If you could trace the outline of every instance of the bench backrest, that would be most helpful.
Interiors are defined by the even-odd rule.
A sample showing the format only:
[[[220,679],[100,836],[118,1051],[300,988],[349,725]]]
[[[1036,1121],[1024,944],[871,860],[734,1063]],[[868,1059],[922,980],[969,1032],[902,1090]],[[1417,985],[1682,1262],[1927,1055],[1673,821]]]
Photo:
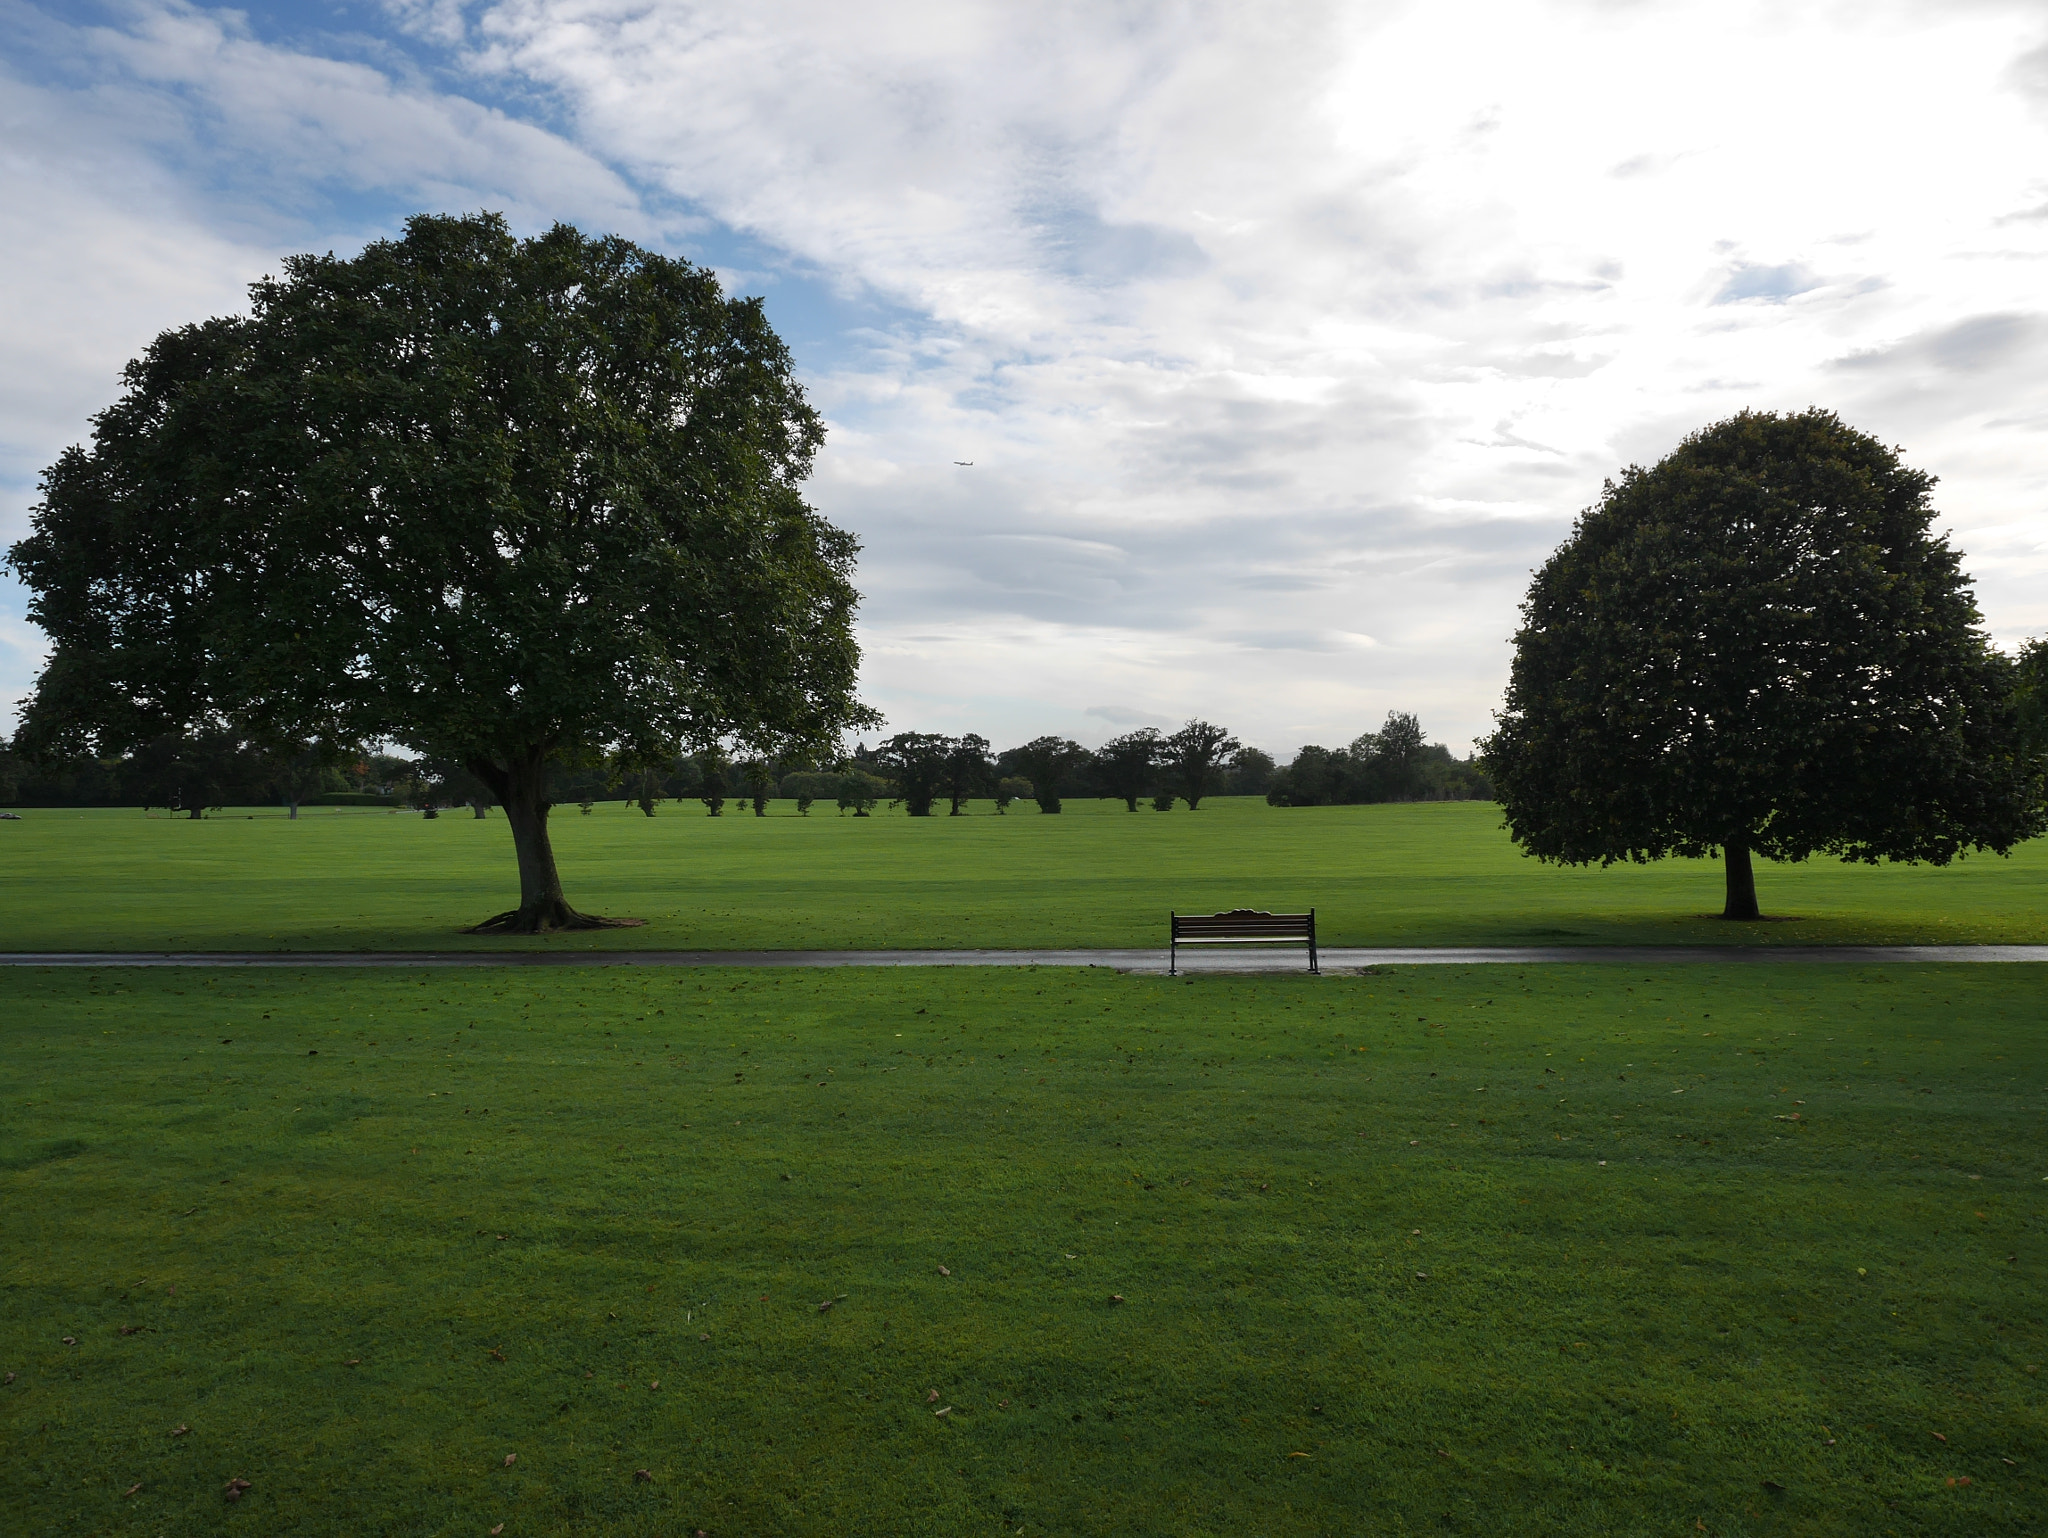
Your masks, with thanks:
[[[1231,912],[1208,915],[1171,915],[1172,936],[1176,939],[1212,937],[1221,938],[1243,938],[1304,939],[1312,935],[1314,928],[1313,913],[1279,914],[1254,910],[1236,910]]]

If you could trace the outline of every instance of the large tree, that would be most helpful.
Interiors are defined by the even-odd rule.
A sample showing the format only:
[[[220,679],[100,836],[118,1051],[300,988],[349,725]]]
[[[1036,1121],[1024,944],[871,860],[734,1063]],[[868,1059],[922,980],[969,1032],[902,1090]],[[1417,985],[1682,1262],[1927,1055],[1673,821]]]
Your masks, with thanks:
[[[1076,742],[1055,736],[1042,736],[1003,753],[997,762],[1001,773],[1021,775],[1030,782],[1034,798],[1043,814],[1059,814],[1062,809],[1062,796],[1068,781],[1079,768],[1090,761],[1090,752]]]
[[[1693,435],[1651,469],[1627,468],[1537,575],[1524,604],[1505,706],[1484,754],[1513,836],[1534,856],[1571,865],[1721,852],[1726,872],[1725,918],[1758,918],[1752,854],[1793,861],[1824,852],[1852,861],[1949,860],[1968,848],[2002,851],[2044,829],[2040,768],[2019,750],[2010,662],[1989,646],[1956,552],[1932,531],[1931,479],[1881,443],[1817,409],[1794,415],[1744,413]]]
[[[1242,745],[1225,728],[1200,720],[1192,720],[1164,740],[1164,761],[1169,768],[1171,782],[1187,802],[1191,811],[1198,809],[1200,801],[1220,783],[1231,757]]]
[[[9,554],[54,645],[19,734],[34,751],[117,751],[170,730],[219,724],[267,741],[392,741],[464,764],[504,806],[519,863],[520,905],[478,927],[522,933],[616,923],[579,914],[565,901],[547,833],[549,763],[649,760],[726,740],[764,750],[826,746],[854,719],[853,539],[816,516],[799,493],[824,433],[758,300],[727,299],[711,271],[564,226],[521,241],[495,216],[413,218],[401,240],[374,242],[357,257],[299,256],[252,289],[252,313],[165,332],[126,370],[124,396],[95,419],[92,446],[69,450],[46,474],[32,534]]]
[[[945,764],[943,788],[949,803],[949,816],[963,816],[966,801],[990,786],[993,767],[990,742],[985,738],[973,732],[952,740]]]
[[[948,760],[955,746],[953,739],[937,734],[908,732],[894,735],[877,745],[873,760],[897,786],[896,799],[902,802],[909,816],[928,816],[947,779]]]
[[[1145,727],[1112,739],[1094,754],[1097,783],[1110,796],[1124,801],[1128,811],[1136,813],[1140,799],[1151,793],[1166,752],[1164,739],[1156,728]]]

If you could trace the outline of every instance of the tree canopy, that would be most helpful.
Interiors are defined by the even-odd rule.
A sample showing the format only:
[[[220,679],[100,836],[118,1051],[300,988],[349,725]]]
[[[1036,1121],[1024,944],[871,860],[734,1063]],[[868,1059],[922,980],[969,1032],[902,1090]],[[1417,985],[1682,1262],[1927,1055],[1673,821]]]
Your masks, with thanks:
[[[997,761],[999,772],[1020,775],[1031,783],[1033,796],[1043,813],[1056,814],[1062,811],[1062,797],[1072,776],[1090,761],[1092,755],[1077,742],[1054,735],[1046,735],[1004,752]]]
[[[764,751],[826,746],[867,713],[855,702],[853,540],[809,509],[799,492],[824,433],[758,300],[727,299],[710,271],[562,225],[524,241],[491,215],[421,218],[353,258],[301,255],[252,289],[252,313],[167,331],[125,370],[123,395],[45,475],[32,533],[9,553],[54,644],[16,738],[28,753],[115,752],[191,726],[327,747],[389,740],[463,765],[504,805],[519,859],[521,904],[481,927],[522,932],[597,924],[564,900],[547,834],[546,766],[610,758],[645,764],[726,739]]]
[[[1172,785],[1186,801],[1190,810],[1198,810],[1201,799],[1214,791],[1222,776],[1222,771],[1242,744],[1224,728],[1202,720],[1192,720],[1162,742],[1162,760],[1171,772]]]
[[[2011,664],[1987,643],[1958,554],[1932,530],[1931,480],[1877,440],[1816,409],[1793,415],[1747,412],[1696,433],[1652,468],[1628,467],[1536,576],[1523,607],[1507,698],[1484,757],[1514,838],[1538,858],[1576,864],[1722,852],[1726,869],[1726,918],[1757,918],[1751,852],[1792,861],[1827,852],[1851,861],[1922,860],[1944,864],[1968,848],[2003,851],[2044,828],[2040,765],[2019,748]]]

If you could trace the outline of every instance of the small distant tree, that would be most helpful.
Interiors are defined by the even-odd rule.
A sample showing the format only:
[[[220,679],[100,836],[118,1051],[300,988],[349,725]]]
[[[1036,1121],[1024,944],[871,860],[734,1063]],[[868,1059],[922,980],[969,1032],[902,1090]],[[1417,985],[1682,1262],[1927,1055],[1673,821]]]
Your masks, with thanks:
[[[743,776],[748,789],[752,808],[757,817],[766,815],[766,805],[774,786],[773,766],[767,759],[756,757],[748,761],[743,767]]]
[[[1033,796],[1043,814],[1059,814],[1062,809],[1062,794],[1070,777],[1092,757],[1079,743],[1055,736],[1042,736],[1003,753],[997,765],[1003,772],[1020,774],[1031,782]]]
[[[838,776],[837,805],[842,814],[850,809],[856,817],[868,817],[881,800],[894,795],[894,786],[857,767],[849,767]]]
[[[989,785],[993,772],[990,741],[977,734],[970,733],[953,740],[945,761],[942,789],[950,804],[949,816],[961,816],[967,800],[978,794]]]
[[[312,744],[293,743],[283,745],[268,755],[268,776],[270,787],[288,807],[288,819],[296,820],[303,800],[319,794],[340,781],[331,764],[335,754],[322,752]]]
[[[722,752],[714,745],[699,755],[700,779],[700,799],[710,817],[721,816],[727,797],[729,766]]]
[[[654,817],[658,806],[665,796],[662,774],[653,765],[640,765],[627,770],[622,783],[630,798],[648,819]]]
[[[947,780],[950,758],[956,745],[952,739],[938,734],[908,732],[896,734],[877,745],[875,762],[897,786],[895,799],[905,806],[908,816],[927,817]]]
[[[1031,783],[1022,776],[1000,776],[995,780],[994,797],[996,810],[999,815],[1006,815],[1008,806],[1018,799],[1030,799],[1033,793]]]
[[[1906,467],[1894,450],[1817,408],[1794,415],[1746,412],[1696,433],[1651,469],[1627,468],[1535,577],[1523,608],[1505,704],[1483,757],[1514,839],[1537,858],[1570,864],[1722,854],[1727,920],[1759,918],[1752,857],[1948,862],[1969,848],[2003,851],[2044,829],[2041,765],[2024,750],[2012,661],[1990,648],[1957,553],[1932,532],[1931,477]]]
[[[1241,745],[1226,729],[1201,720],[1192,720],[1165,740],[1166,760],[1172,780],[1191,811],[1198,809],[1201,801],[1220,782],[1224,768]]]
[[[1152,792],[1160,767],[1166,756],[1165,740],[1157,729],[1146,727],[1112,739],[1096,752],[1094,760],[1097,782],[1110,796],[1125,801],[1128,811],[1136,813],[1140,799]]]
[[[1175,806],[1177,798],[1171,791],[1162,791],[1153,796],[1151,804],[1153,809],[1157,812],[1170,812]]]
[[[810,770],[800,770],[785,775],[780,783],[779,792],[782,798],[794,801],[800,814],[807,816],[812,805],[819,799],[834,800],[839,794],[840,780],[838,775]]]

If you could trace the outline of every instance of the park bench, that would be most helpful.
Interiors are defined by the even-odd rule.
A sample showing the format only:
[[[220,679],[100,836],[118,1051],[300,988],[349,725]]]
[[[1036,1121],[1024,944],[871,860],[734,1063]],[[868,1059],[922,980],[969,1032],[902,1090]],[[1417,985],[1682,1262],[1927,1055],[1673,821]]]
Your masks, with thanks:
[[[1306,946],[1310,973],[1319,975],[1314,908],[1303,914],[1282,914],[1244,909],[1209,915],[1170,914],[1170,975],[1177,975],[1177,951],[1181,945],[1257,944],[1262,945],[1301,944]]]

